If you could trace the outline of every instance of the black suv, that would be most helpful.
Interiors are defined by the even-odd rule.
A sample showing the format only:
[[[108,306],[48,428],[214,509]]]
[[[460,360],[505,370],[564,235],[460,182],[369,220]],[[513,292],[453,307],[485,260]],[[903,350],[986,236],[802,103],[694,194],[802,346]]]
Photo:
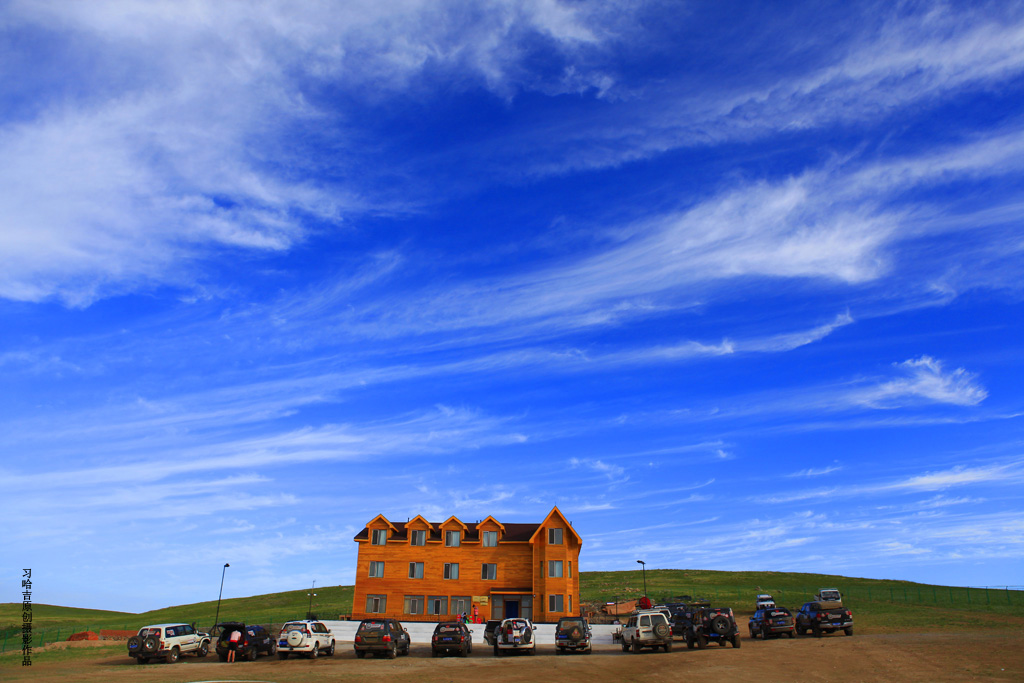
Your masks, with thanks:
[[[738,627],[735,621],[731,608],[696,607],[690,611],[683,612],[677,619],[677,623],[683,628],[683,632],[688,648],[692,649],[696,646],[701,649],[706,648],[709,642],[716,642],[723,647],[730,642],[734,648],[739,648],[741,644]]]
[[[241,622],[224,622],[214,627],[219,636],[216,645],[216,651],[221,662],[227,662],[228,654],[232,646],[231,639],[232,634],[237,631],[240,635],[235,645],[236,659],[247,659],[254,662],[260,653],[271,655],[277,654],[277,647],[276,640],[260,625],[247,625]]]
[[[555,636],[556,654],[565,654],[571,651],[579,651],[589,655],[592,651],[591,632],[590,626],[583,617],[563,617],[557,622]]]
[[[470,630],[462,621],[438,623],[431,638],[431,649],[433,657],[438,657],[440,653],[446,654],[456,652],[463,658],[472,652],[472,636]]]
[[[796,630],[799,635],[805,635],[808,630],[816,637],[821,637],[822,633],[832,633],[841,629],[848,636],[853,636],[853,617],[850,610],[842,606],[826,608],[825,604],[835,604],[831,603],[810,602],[804,604],[796,615]]]
[[[392,618],[381,618],[379,619],[365,619],[358,626],[354,639],[354,650],[357,657],[362,659],[369,652],[375,656],[382,655],[392,659],[399,654],[408,655],[411,643],[408,633],[401,623]]]
[[[495,645],[497,641],[495,633],[496,629],[500,626],[502,620],[499,619],[495,620],[490,620],[486,621],[483,635],[483,639],[487,645]]]
[[[773,608],[758,609],[750,619],[748,625],[750,636],[753,640],[759,635],[765,640],[770,636],[780,636],[784,634],[790,638],[794,638],[794,619],[789,609],[778,607]]]

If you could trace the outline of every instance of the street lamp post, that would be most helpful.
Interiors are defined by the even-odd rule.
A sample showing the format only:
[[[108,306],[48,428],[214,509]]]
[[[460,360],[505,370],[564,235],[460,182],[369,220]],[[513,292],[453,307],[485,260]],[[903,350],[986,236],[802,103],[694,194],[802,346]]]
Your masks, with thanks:
[[[218,600],[217,608],[214,625],[213,626],[215,627],[219,621],[219,612],[223,590],[224,579],[226,570],[230,565],[229,563],[224,563],[222,571],[222,578]]]
[[[647,591],[645,571],[645,567],[646,563],[642,560],[637,560],[637,564],[638,563],[642,565],[642,571],[644,587],[644,597],[647,598]]]
[[[313,619],[312,612],[311,613],[312,597],[316,596],[315,592],[312,591],[315,589],[315,580],[313,580],[311,590],[309,594],[309,606],[307,612],[307,619]]]

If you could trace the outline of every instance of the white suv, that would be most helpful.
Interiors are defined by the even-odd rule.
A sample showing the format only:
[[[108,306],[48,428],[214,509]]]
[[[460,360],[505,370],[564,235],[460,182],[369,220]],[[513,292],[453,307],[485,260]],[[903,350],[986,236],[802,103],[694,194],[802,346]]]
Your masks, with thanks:
[[[128,655],[135,658],[139,664],[144,664],[153,658],[163,658],[169,663],[176,663],[182,654],[192,653],[201,658],[208,654],[211,641],[209,634],[197,631],[190,624],[154,624],[141,628],[137,634],[129,638],[127,643]]]
[[[637,654],[644,646],[652,649],[663,648],[665,652],[671,652],[673,639],[671,626],[664,613],[659,610],[653,609],[638,611],[632,614],[622,632],[622,647],[623,651],[631,650]]]
[[[279,635],[277,649],[279,659],[283,660],[288,658],[289,654],[304,654],[309,658],[315,658],[321,653],[327,656],[333,656],[335,649],[335,640],[331,631],[323,622],[311,620],[287,622],[282,628]]]
[[[536,655],[536,648],[535,627],[527,618],[505,618],[495,630],[494,635],[495,641],[494,650],[495,657],[512,651],[523,652],[529,655]]]

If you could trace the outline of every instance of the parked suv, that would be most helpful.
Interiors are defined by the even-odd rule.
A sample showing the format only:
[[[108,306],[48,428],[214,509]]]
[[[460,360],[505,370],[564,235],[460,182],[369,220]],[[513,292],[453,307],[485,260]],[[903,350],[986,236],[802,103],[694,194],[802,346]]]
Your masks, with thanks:
[[[758,594],[756,597],[756,604],[755,609],[758,610],[775,608],[776,604],[772,595],[768,594]]]
[[[274,655],[277,651],[277,642],[261,625],[247,625],[241,622],[224,622],[214,627],[219,634],[215,649],[221,662],[226,662],[231,648],[230,635],[237,630],[241,635],[235,647],[237,661],[244,658],[254,662],[260,653]]]
[[[784,634],[790,638],[794,638],[794,619],[791,612],[785,608],[758,609],[750,619],[748,625],[750,637],[755,639],[759,634],[764,640],[771,636],[780,636]]]
[[[524,652],[529,655],[536,655],[536,640],[534,636],[534,626],[530,620],[523,618],[507,618],[502,621],[495,631],[496,641],[494,647],[495,656],[511,652]]]
[[[561,617],[556,625],[555,636],[556,654],[565,654],[571,651],[579,651],[589,654],[593,651],[591,642],[592,634],[588,623],[583,617]]]
[[[314,660],[321,653],[327,656],[333,656],[335,649],[335,640],[332,632],[326,625],[321,622],[313,620],[300,620],[286,623],[280,631],[277,646],[279,659],[284,660],[288,658],[289,654],[303,654]]]
[[[463,658],[472,652],[472,636],[468,627],[462,621],[438,622],[431,639],[431,646],[432,656],[436,657],[443,653],[457,652]]]
[[[177,662],[181,654],[191,653],[201,658],[207,656],[211,640],[209,634],[197,631],[190,624],[159,624],[142,627],[136,635],[129,638],[127,642],[128,655],[135,658],[139,664],[145,664],[152,658],[162,657],[169,663]]]
[[[673,639],[671,626],[663,611],[651,609],[638,611],[631,615],[627,623],[622,630],[622,648],[624,652],[631,649],[635,653],[639,653],[643,647],[648,647],[655,650],[660,647],[666,652],[671,651]]]
[[[848,636],[853,636],[853,617],[851,611],[844,607],[826,607],[832,603],[810,602],[804,604],[797,614],[795,627],[798,634],[803,636],[809,630],[816,637],[820,637],[824,633],[832,633],[840,629]]]
[[[730,642],[734,648],[739,648],[741,644],[738,627],[735,621],[731,608],[700,607],[684,615],[683,619],[684,627],[684,635],[688,648],[693,649],[695,645],[701,649],[706,648],[709,642],[716,642],[723,647]]]
[[[408,655],[411,644],[409,634],[398,620],[390,618],[365,619],[358,626],[354,639],[354,648],[357,658],[363,658],[368,653],[373,653],[375,657],[379,655],[384,655],[392,660],[399,654]]]

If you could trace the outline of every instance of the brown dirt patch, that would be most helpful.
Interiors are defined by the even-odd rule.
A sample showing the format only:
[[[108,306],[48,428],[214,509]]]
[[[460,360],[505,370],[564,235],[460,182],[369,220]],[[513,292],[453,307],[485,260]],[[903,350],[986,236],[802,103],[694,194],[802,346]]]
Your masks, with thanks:
[[[990,680],[999,681],[1024,681],[1024,633],[1015,630],[993,634],[969,633],[882,634],[770,640],[766,642],[744,638],[740,649],[711,647],[704,651],[687,649],[679,642],[672,653],[623,653],[618,647],[600,646],[593,655],[555,656],[552,646],[542,646],[536,657],[494,657],[489,650],[478,646],[470,658],[431,659],[428,646],[414,646],[411,656],[395,660],[375,659],[356,660],[351,650],[343,649],[337,656],[313,661],[263,658],[253,663],[221,664],[213,654],[203,660],[184,656],[179,664],[137,664],[124,653],[114,657],[107,653],[26,667],[4,667],[3,680],[103,682],[255,681],[281,683],[316,682],[382,679],[420,683],[449,683],[453,681],[484,680],[530,683],[555,680],[600,681],[631,681],[642,675],[645,683],[676,682],[684,678],[711,676],[718,680],[758,683],[798,680],[812,682],[896,681],[933,682]]]

